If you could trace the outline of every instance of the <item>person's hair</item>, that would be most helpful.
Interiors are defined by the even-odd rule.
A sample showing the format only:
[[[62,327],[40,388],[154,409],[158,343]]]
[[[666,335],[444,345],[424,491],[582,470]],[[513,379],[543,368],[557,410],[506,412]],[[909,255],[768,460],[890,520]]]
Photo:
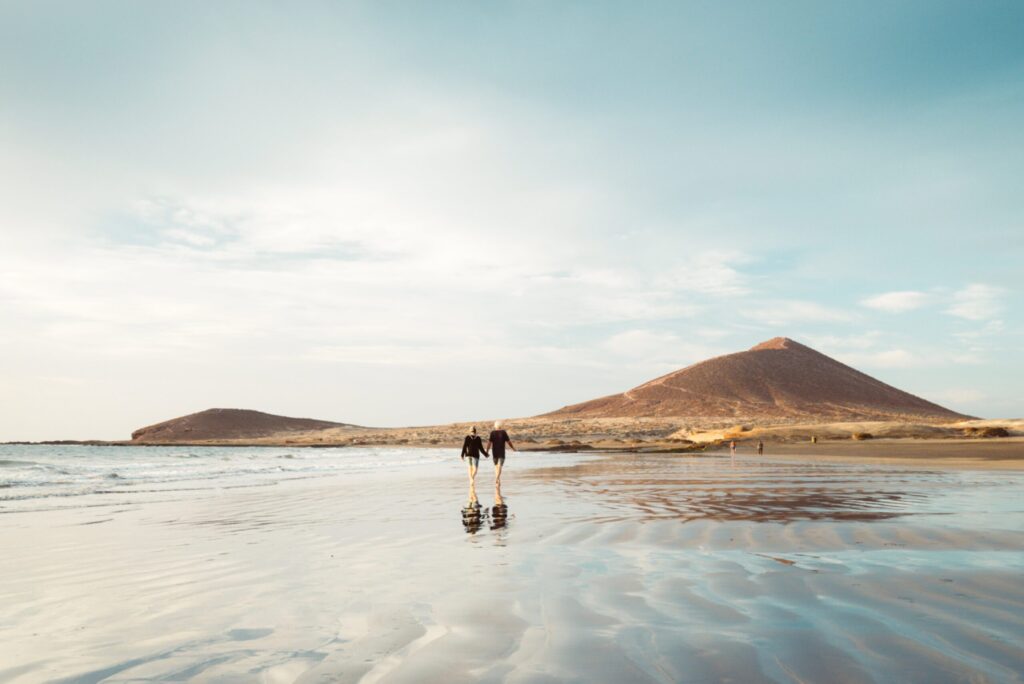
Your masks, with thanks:
[[[475,426],[471,426],[470,428],[470,432],[475,434],[477,431],[476,427]]]
[[[496,420],[494,424],[494,428],[497,429],[501,429],[504,423],[500,420]]]

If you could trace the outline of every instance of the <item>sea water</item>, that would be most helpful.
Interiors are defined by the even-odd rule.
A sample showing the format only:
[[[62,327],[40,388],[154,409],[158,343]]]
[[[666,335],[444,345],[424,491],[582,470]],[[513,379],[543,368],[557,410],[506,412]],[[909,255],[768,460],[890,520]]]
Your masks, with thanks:
[[[385,469],[406,471],[426,468],[453,458],[453,449],[232,447],[41,445],[0,445],[0,512],[21,511],[77,506],[82,496],[94,503],[97,496],[153,492],[183,492],[230,487],[271,486],[283,481],[348,473],[368,473]]]

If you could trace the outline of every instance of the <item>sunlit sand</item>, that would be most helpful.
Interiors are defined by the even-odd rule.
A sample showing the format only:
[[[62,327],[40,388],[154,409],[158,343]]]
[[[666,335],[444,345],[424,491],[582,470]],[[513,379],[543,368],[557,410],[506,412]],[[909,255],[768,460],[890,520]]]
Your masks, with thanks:
[[[293,478],[263,472],[197,489],[181,483],[58,498],[5,501],[0,526],[4,554],[0,564],[0,680],[10,682],[67,681],[474,682],[885,681],[1016,681],[1024,659],[1024,474],[727,456],[631,456],[511,455],[500,492],[494,490],[490,462],[483,461],[474,493],[468,490],[463,466],[454,453],[419,450],[408,457],[422,464]],[[359,452],[294,452],[294,459],[356,459]],[[272,457],[253,449],[254,464]]]

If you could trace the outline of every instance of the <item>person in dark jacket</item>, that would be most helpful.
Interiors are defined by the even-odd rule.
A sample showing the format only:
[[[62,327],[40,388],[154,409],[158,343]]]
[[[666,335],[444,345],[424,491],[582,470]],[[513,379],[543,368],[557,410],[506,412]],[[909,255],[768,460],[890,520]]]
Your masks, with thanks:
[[[465,462],[468,457],[469,478],[471,484],[475,482],[475,477],[478,469],[480,454],[483,453],[485,457],[490,456],[484,447],[475,427],[472,427],[469,435],[465,437],[460,458]]]
[[[510,439],[508,433],[502,428],[503,424],[500,420],[494,423],[494,429],[490,434],[487,445],[491,450],[495,467],[495,483],[500,485],[500,479],[503,466],[505,459],[505,447],[506,443],[514,452],[516,450]]]

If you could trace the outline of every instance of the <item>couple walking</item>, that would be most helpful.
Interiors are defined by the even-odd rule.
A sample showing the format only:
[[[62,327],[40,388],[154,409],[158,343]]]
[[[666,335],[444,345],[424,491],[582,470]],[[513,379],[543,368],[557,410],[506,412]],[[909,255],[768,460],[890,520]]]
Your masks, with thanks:
[[[469,478],[471,483],[475,482],[475,478],[479,464],[480,453],[483,453],[484,457],[493,457],[495,469],[495,483],[500,485],[500,478],[505,459],[505,444],[514,451],[516,450],[508,434],[502,427],[502,421],[496,421],[485,446],[477,432],[476,427],[472,427],[469,434],[465,437],[462,448],[461,457],[464,462],[468,458]]]

